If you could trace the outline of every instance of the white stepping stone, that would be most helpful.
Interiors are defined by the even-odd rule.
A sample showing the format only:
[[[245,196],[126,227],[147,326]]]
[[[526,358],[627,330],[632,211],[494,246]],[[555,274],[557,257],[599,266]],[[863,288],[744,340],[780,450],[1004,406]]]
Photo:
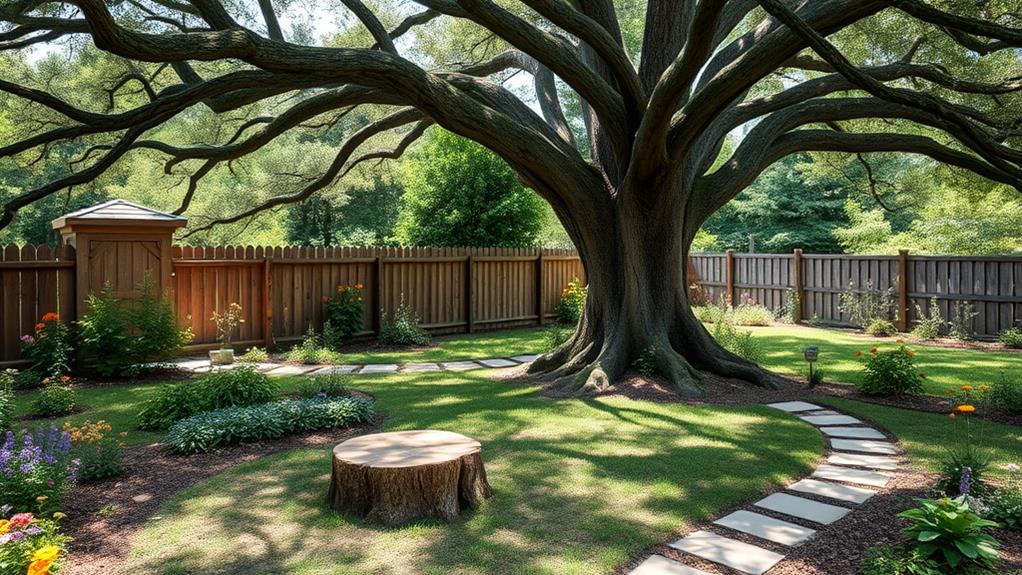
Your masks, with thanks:
[[[811,479],[804,479],[788,487],[791,490],[826,497],[851,503],[860,504],[864,502],[877,493],[875,491],[864,488]]]
[[[515,356],[510,359],[522,363],[529,363],[534,361],[538,359],[539,355],[518,355],[520,356]]]
[[[873,471],[853,469],[845,467],[829,465],[820,465],[814,472],[812,476],[817,478],[854,483],[876,487],[884,487],[890,480],[892,476]]]
[[[739,510],[713,522],[713,523],[783,545],[796,545],[811,537],[816,531],[812,529],[746,510]]]
[[[853,417],[846,415],[811,415],[807,416],[802,416],[801,419],[815,426],[842,425],[848,425],[861,424],[861,421]]]
[[[267,372],[267,375],[275,377],[281,376],[302,375],[321,368],[317,366],[310,366],[284,365]]]
[[[439,365],[435,363],[414,363],[412,364],[407,364],[403,366],[402,371],[407,372],[429,372],[442,371]]]
[[[894,455],[898,453],[898,449],[896,445],[890,442],[858,439],[831,439],[831,445],[834,450],[863,452],[875,454]]]
[[[826,409],[820,409],[822,410],[800,413],[800,417],[805,416],[810,416],[837,415],[846,415],[837,411]]]
[[[261,372],[267,372],[277,368],[281,366],[281,364],[273,363],[246,363],[243,364],[249,367],[253,367],[257,370]]]
[[[894,457],[873,455],[867,455],[847,453],[833,453],[828,457],[827,462],[832,464],[839,465],[863,467],[882,470],[888,470],[892,471],[897,469],[899,464],[898,460]]]
[[[508,359],[496,358],[494,359],[488,359],[478,360],[478,363],[486,367],[491,368],[501,368],[510,367],[518,365],[518,363]]]
[[[806,411],[819,410],[823,408],[814,404],[801,401],[791,401],[789,402],[784,402],[769,404],[767,405],[770,407],[791,413]]]
[[[886,439],[886,436],[877,430],[872,428],[862,427],[821,427],[820,431],[826,435],[832,437],[847,438],[870,439]]]
[[[349,374],[354,372],[358,366],[352,365],[334,365],[324,367],[311,372],[311,375],[321,375],[344,374]]]
[[[678,562],[659,555],[652,555],[628,574],[631,575],[710,575],[705,572],[685,565]]]
[[[210,359],[190,359],[174,362],[172,365],[180,369],[191,371],[203,367],[210,367]]]
[[[479,364],[473,361],[458,361],[454,362],[441,363],[441,367],[447,371],[464,371],[482,368]]]
[[[359,374],[389,374],[396,373],[399,367],[397,364],[367,364],[360,369]]]
[[[724,537],[708,531],[698,531],[669,545],[673,548],[719,564],[724,565],[751,575],[761,575],[782,560],[784,556],[759,547]]]
[[[811,500],[783,493],[775,493],[755,503],[754,505],[787,515],[823,524],[830,524],[840,519],[849,513],[850,509],[818,502]]]

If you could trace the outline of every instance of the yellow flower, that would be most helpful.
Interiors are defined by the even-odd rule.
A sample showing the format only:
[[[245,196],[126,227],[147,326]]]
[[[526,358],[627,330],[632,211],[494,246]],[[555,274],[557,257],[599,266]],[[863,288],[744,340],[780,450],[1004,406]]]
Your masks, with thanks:
[[[970,413],[975,411],[975,407],[971,405],[962,405],[957,407],[956,409],[960,412],[965,413]]]
[[[48,498],[49,497],[44,495],[42,496],[38,496],[36,499],[37,502],[41,503],[47,500]]]
[[[964,391],[971,391],[973,390],[973,386],[969,385],[964,385],[960,388]]]
[[[43,561],[52,562],[58,557],[61,551],[60,547],[50,544],[37,549],[32,556],[32,561]]]
[[[35,560],[29,566],[26,575],[47,575],[50,571],[53,562],[48,560]]]
[[[59,521],[66,518],[68,516],[67,515],[61,512],[54,512],[52,516],[55,521]]]
[[[9,521],[6,519],[0,519],[0,535],[4,534],[8,531],[9,527]]]

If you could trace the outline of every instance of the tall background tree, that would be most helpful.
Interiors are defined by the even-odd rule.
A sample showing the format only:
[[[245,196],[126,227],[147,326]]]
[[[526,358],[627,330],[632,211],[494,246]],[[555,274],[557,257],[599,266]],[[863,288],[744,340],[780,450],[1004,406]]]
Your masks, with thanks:
[[[238,225],[329,188],[364,164],[398,157],[433,124],[488,147],[550,205],[580,254],[591,286],[577,333],[565,345],[532,364],[533,375],[569,391],[604,389],[645,349],[656,350],[657,365],[680,393],[700,394],[703,371],[775,386],[777,378],[719,347],[694,317],[686,297],[685,257],[702,224],[774,163],[795,152],[917,153],[1020,189],[1020,0],[927,3],[920,0],[663,0],[634,1],[583,0],[344,0],[324,10],[351,15],[350,24],[332,36],[299,25],[301,2],[193,0],[68,1],[10,0],[0,6],[0,50],[11,63],[0,84],[30,124],[0,147],[0,156],[24,165],[70,141],[83,149],[63,170],[4,200],[0,228],[9,225],[18,211],[57,192],[97,180],[140,153],[164,158],[164,171],[187,181],[179,211],[201,196],[207,179],[226,178],[224,196],[188,234],[203,234],[222,224]],[[81,79],[82,90],[70,90],[18,72],[25,50],[38,45],[86,46],[91,40],[98,50],[96,76]],[[271,193],[249,195],[225,174],[247,162],[276,165],[252,175],[272,177]],[[164,129],[175,121],[189,123],[191,138],[180,138]],[[274,141],[286,141],[291,157],[265,153]],[[724,144],[740,128],[744,135],[732,147]]]

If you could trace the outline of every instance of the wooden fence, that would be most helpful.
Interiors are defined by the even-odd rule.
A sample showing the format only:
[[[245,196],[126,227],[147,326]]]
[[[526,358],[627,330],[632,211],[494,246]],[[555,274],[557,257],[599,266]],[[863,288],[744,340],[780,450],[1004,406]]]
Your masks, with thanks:
[[[747,297],[779,313],[791,297],[797,295],[800,304],[796,311],[800,319],[815,319],[826,324],[849,325],[849,317],[840,310],[840,294],[848,289],[889,293],[893,301],[892,319],[896,319],[900,330],[910,330],[917,318],[917,306],[927,313],[931,297],[936,297],[944,319],[953,316],[956,301],[969,302],[977,314],[972,327],[980,338],[994,337],[1006,328],[1022,326],[1022,257],[1003,256],[999,257],[915,256],[902,252],[895,256],[812,255],[796,250],[791,254],[698,253],[691,255],[694,280],[712,302],[725,297],[736,303]]]
[[[172,250],[172,275],[169,283],[180,322],[193,330],[192,350],[212,346],[216,341],[215,327],[210,319],[213,312],[236,302],[242,306],[244,321],[235,339],[237,347],[274,345],[299,340],[308,329],[322,330],[324,301],[341,284],[362,284],[365,301],[364,334],[377,332],[382,320],[395,311],[403,300],[419,314],[422,325],[433,333],[454,333],[517,326],[540,325],[553,318],[561,290],[574,278],[585,278],[581,262],[573,250],[470,248],[386,248],[260,247],[204,247],[176,246]],[[20,360],[20,336],[28,334],[44,312],[57,311],[65,318],[75,319],[76,250],[68,245],[54,250],[46,246],[8,247],[0,252],[0,365]],[[108,262],[93,269],[90,283],[104,284],[102,275],[122,275],[131,262]]]

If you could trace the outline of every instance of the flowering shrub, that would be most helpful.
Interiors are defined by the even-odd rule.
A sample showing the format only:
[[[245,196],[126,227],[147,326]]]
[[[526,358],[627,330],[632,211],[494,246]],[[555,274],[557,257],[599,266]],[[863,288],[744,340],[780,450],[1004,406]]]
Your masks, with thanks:
[[[33,361],[32,371],[45,377],[55,378],[68,373],[72,354],[68,326],[61,321],[57,313],[50,312],[43,315],[40,322],[36,324],[34,334],[26,334],[21,337],[22,346],[26,356]]]
[[[362,289],[362,284],[358,283],[352,285],[339,285],[331,296],[325,301],[325,323],[329,325],[333,337],[329,338],[325,342],[327,346],[335,347],[342,341],[350,338],[362,329],[364,320],[364,307]]]
[[[331,428],[347,427],[372,420],[373,414],[373,402],[363,397],[341,397],[337,398],[317,398],[279,401],[260,405],[227,408],[198,414],[175,423],[167,433],[167,443],[175,452],[207,452],[227,445],[276,438],[291,434]]]
[[[384,316],[382,322],[379,338],[382,342],[390,344],[417,345],[427,345],[430,340],[429,333],[419,326],[419,317],[413,309],[406,304],[402,293],[401,303],[394,313],[392,320]]]
[[[245,321],[241,316],[243,306],[233,301],[224,312],[214,311],[211,320],[215,325],[217,329],[217,338],[220,343],[222,349],[227,349],[231,348],[231,343],[234,333]]]
[[[6,433],[0,451],[0,506],[5,505],[15,509],[35,509],[41,513],[58,509],[67,490],[76,483],[78,462],[71,457],[71,439],[69,434],[52,426],[47,430],[39,430],[34,433],[25,433],[19,439],[12,430]]]
[[[35,516],[31,513],[19,513],[6,517],[12,507],[4,506],[0,511],[0,573],[15,575],[50,575],[58,572],[65,558],[65,545],[71,538],[59,534],[58,521],[63,515],[58,513],[54,515],[54,519],[43,519]]]
[[[14,414],[15,410],[14,377],[15,372],[12,370],[0,370],[0,432],[12,428],[15,420]]]
[[[1006,467],[1010,475],[1005,484],[995,490],[989,497],[984,500],[988,508],[986,517],[1000,523],[1003,527],[1014,530],[1022,530],[1022,468],[1017,464],[1011,464]]]
[[[944,450],[939,462],[941,477],[935,487],[939,491],[950,497],[959,496],[982,497],[989,490],[983,480],[993,458],[982,445],[983,420],[973,422],[973,416],[979,408],[984,408],[989,404],[988,387],[981,385],[978,389],[971,385],[963,385],[957,390],[947,390],[948,400],[943,403],[949,410],[949,416],[952,420],[952,434],[942,442]]]
[[[250,367],[242,367],[237,369],[213,372],[196,380],[192,380],[173,385],[163,385],[158,390],[156,396],[146,401],[137,417],[138,428],[145,430],[158,430],[167,429],[174,422],[205,411],[240,405],[251,405],[271,401],[278,393],[277,385],[264,374]]]
[[[868,353],[856,352],[856,356],[864,363],[864,375],[861,381],[857,383],[858,390],[865,395],[878,396],[898,396],[923,392],[923,381],[925,374],[917,369],[914,364],[914,352],[904,345],[903,340],[898,340],[899,345],[896,349],[882,351],[876,346],[872,347]]]
[[[113,429],[106,421],[100,420],[94,423],[87,421],[79,426],[75,426],[65,422],[63,430],[70,435],[72,445],[71,456],[79,462],[78,475],[80,481],[89,481],[102,479],[118,475],[122,469],[122,450],[124,446],[122,440],[127,434],[123,432],[116,436],[111,435]]]
[[[952,573],[965,573],[971,567],[993,569],[998,559],[997,541],[984,531],[989,528],[998,526],[995,522],[984,519],[972,511],[963,497],[956,499],[945,498],[938,500],[918,500],[920,507],[903,512],[898,516],[909,520],[912,524],[902,532],[912,538],[916,549],[922,557],[932,559],[950,568]]]
[[[574,325],[578,323],[581,317],[587,294],[587,286],[582,285],[579,279],[575,277],[562,291],[561,297],[555,309],[558,323]]]
[[[65,374],[53,379],[47,378],[43,380],[43,388],[36,397],[33,403],[33,414],[42,417],[52,417],[66,415],[72,413],[77,405],[76,395],[71,378]]]

